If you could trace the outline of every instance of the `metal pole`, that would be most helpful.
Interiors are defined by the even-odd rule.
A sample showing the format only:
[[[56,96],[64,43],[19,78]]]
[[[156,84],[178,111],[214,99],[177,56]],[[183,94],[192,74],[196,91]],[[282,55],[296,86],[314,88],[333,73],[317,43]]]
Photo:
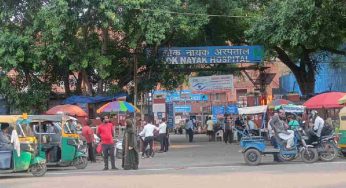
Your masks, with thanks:
[[[144,96],[142,95],[144,95],[142,91],[141,96],[141,126],[143,126],[144,115],[143,112],[144,98]]]
[[[120,138],[120,134],[121,130],[120,126],[119,113],[118,111],[117,115],[118,127],[119,131],[118,136],[118,138]],[[115,133],[115,129],[114,128],[114,133]],[[114,135],[115,135],[115,134],[114,134]]]
[[[137,49],[135,50],[134,59],[134,79],[133,77],[134,81],[134,108],[135,106],[134,114],[134,118],[133,123],[134,121],[134,125],[136,128],[136,117],[137,101],[137,91],[138,93],[137,88],[137,69],[138,69],[137,65],[138,67],[137,62],[138,64],[137,60],[138,62],[137,55]]]

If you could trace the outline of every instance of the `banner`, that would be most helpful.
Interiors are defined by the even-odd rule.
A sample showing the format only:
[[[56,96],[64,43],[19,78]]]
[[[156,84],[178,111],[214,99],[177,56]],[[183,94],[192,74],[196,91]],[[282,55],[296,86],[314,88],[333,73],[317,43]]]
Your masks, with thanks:
[[[212,106],[212,117],[213,121],[217,121],[218,118],[216,118],[220,115],[222,115],[222,117],[225,113],[225,107],[223,106]]]
[[[165,48],[159,48],[159,56],[161,60],[168,64],[206,64],[239,63],[257,63],[262,62],[263,58],[264,51],[263,46],[208,46],[204,47],[185,47],[177,48],[179,47]]]
[[[181,105],[179,106],[174,106],[174,112],[177,113],[187,113],[191,112],[191,109],[192,111],[191,105]]]
[[[214,75],[216,76],[197,77],[190,77],[189,80],[190,89],[193,91],[198,92],[210,91],[217,90],[231,90],[233,87],[233,75]]]
[[[225,114],[238,114],[239,113],[238,110],[238,106],[236,105],[227,105],[226,107]]]
[[[165,101],[166,99],[166,104],[167,102],[178,101],[208,101],[208,95],[202,94],[182,94],[181,96],[179,92],[175,92],[177,93],[174,93],[167,95]],[[183,95],[185,96],[182,96]]]
[[[167,103],[166,107],[167,115],[167,124],[168,128],[173,128],[175,123],[174,118],[174,110],[173,105],[174,107],[173,103]]]

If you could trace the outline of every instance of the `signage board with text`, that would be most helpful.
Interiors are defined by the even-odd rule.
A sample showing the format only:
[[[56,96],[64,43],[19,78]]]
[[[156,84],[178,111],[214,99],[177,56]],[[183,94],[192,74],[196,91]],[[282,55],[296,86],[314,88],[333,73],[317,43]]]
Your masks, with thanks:
[[[181,47],[163,48],[159,49],[159,56],[161,60],[168,64],[223,64],[246,63],[257,63],[262,62],[263,58],[264,51],[263,46],[255,45],[257,46],[217,46],[195,47]]]
[[[199,92],[221,90],[231,90],[233,87],[233,75],[212,75],[214,76],[195,77],[190,77],[189,80],[190,89],[195,92]]]

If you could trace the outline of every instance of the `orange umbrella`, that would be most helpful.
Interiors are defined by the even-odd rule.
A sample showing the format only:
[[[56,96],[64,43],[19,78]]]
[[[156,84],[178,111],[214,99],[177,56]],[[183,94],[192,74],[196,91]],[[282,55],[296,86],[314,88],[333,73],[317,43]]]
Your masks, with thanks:
[[[72,105],[66,104],[68,105],[59,105],[52,108],[47,111],[46,114],[54,115],[57,114],[61,113],[65,113],[71,116],[75,116],[82,117],[88,116],[86,112],[83,109],[76,105]]]

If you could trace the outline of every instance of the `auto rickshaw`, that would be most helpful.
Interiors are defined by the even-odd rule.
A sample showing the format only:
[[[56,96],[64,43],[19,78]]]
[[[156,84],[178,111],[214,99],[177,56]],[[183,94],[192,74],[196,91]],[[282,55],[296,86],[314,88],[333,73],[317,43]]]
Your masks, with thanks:
[[[338,145],[341,150],[341,151],[345,157],[346,155],[346,107],[345,107],[341,109],[339,113],[340,124],[339,131],[340,138],[339,139]]]
[[[33,127],[35,136],[39,141],[39,155],[47,160],[47,166],[74,166],[78,169],[82,169],[86,168],[87,164],[87,155],[82,148],[84,148],[81,142],[77,133],[76,127],[73,122],[73,118],[65,115],[30,115],[29,118]]]
[[[13,145],[13,149],[0,151],[0,173],[9,173],[30,171],[34,176],[39,177],[45,175],[46,171],[47,171],[46,160],[38,155],[37,146],[37,141],[35,137],[32,132],[27,120],[18,115],[4,115],[0,117],[0,126],[8,126],[12,131],[12,136],[14,131],[17,133],[19,142],[16,147]],[[13,140],[17,139],[12,138]]]

